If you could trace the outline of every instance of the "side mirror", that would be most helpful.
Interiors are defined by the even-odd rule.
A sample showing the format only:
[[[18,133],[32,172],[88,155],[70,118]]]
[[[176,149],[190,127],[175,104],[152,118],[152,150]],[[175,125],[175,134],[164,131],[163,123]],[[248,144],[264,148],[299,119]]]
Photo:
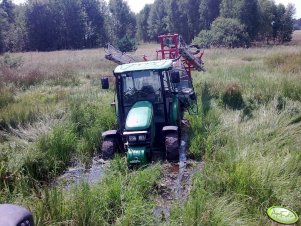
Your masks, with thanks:
[[[178,71],[172,71],[171,74],[171,79],[172,83],[176,83],[176,84],[180,83],[180,72]]]
[[[101,83],[102,89],[109,89],[109,79],[106,77],[102,78],[101,79]]]

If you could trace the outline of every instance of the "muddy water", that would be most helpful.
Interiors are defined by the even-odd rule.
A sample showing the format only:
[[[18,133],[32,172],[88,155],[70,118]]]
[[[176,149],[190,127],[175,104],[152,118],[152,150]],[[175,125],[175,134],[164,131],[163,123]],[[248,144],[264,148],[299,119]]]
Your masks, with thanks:
[[[192,175],[197,171],[202,170],[203,166],[204,166],[203,162],[198,162],[191,160],[187,160],[188,142],[188,132],[189,128],[185,122],[182,126],[181,144],[179,152],[179,163],[163,163],[163,176],[160,180],[157,190],[158,194],[156,199],[157,205],[153,212],[158,220],[158,225],[163,223],[167,223],[169,222],[171,207],[175,202],[184,203],[187,199],[191,188],[192,180]]]
[[[80,184],[82,182],[86,182],[90,184],[91,185],[96,183],[100,181],[104,174],[105,169],[107,166],[106,162],[101,159],[94,157],[91,164],[88,168],[86,168],[81,164],[76,162],[74,165],[66,170],[63,175],[62,175],[55,180],[54,184],[60,186],[64,187],[68,191],[72,186]]]
[[[188,128],[184,127],[182,130],[181,143],[179,153],[179,163],[163,163],[163,176],[160,181],[158,188],[157,206],[154,210],[154,214],[160,222],[168,221],[170,214],[170,209],[171,205],[174,200],[178,200],[184,197],[182,193],[185,193],[185,188],[181,185],[183,184],[183,180],[187,175],[187,168],[186,170],[187,162],[187,157],[186,157],[188,137]]]

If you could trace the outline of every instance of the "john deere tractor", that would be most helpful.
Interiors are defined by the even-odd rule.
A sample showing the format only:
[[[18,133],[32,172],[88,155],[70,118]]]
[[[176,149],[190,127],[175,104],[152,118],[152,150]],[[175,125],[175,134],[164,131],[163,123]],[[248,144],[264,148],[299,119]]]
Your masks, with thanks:
[[[127,153],[128,165],[143,165],[150,161],[159,154],[169,161],[178,161],[179,157],[179,149],[181,134],[180,124],[185,110],[191,110],[196,104],[196,95],[193,88],[191,75],[191,71],[195,69],[201,71],[203,70],[203,63],[201,59],[203,53],[198,49],[195,51],[184,43],[180,35],[175,34],[159,36],[161,49],[157,51],[157,61],[147,61],[146,55],[143,58],[145,62],[135,62],[134,58],[118,50],[109,44],[106,50],[106,58],[119,64],[114,71],[116,93],[114,102],[118,124],[118,129],[107,131],[102,134],[103,141],[102,146],[102,154],[104,159],[108,159],[114,156],[115,152],[123,152]],[[108,78],[101,78],[102,89],[109,89],[109,82]]]
[[[129,164],[145,164],[151,160],[154,154],[161,153],[168,161],[177,161],[179,158],[179,143],[181,134],[180,127],[180,122],[187,104],[194,101],[196,97],[191,84],[191,80],[185,79],[185,70],[182,71],[173,67],[173,60],[160,60],[158,61],[152,61],[126,64],[120,65],[114,70],[114,74],[116,82],[116,88],[115,107],[118,120],[118,126],[117,130],[111,130],[103,133],[102,153],[104,159],[111,158],[117,151],[126,152]],[[102,78],[102,89],[109,89],[109,83],[108,78]]]

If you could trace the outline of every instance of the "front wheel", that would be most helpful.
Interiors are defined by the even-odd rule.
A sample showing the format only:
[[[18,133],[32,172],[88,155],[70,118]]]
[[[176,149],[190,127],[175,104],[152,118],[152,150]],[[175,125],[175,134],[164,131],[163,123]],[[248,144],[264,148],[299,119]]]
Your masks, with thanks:
[[[174,132],[170,133],[165,136],[165,142],[166,154],[166,158],[168,161],[175,162],[179,161],[179,137],[178,133]]]
[[[104,138],[102,145],[102,156],[104,160],[112,159],[116,152],[116,140],[114,138],[110,137],[105,137],[107,138]]]

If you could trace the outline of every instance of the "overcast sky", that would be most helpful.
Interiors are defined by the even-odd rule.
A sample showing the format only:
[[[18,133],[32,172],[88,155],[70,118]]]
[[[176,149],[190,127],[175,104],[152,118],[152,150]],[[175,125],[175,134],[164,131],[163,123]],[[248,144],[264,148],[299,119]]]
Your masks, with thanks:
[[[128,3],[132,11],[133,11],[136,13],[137,13],[142,9],[145,4],[149,4],[154,2],[154,0],[126,0]],[[285,5],[289,4],[287,3],[291,3],[295,4],[296,10],[295,18],[301,18],[301,0],[275,0],[276,3],[282,3]],[[25,0],[13,0],[13,2],[17,4],[25,2]]]

